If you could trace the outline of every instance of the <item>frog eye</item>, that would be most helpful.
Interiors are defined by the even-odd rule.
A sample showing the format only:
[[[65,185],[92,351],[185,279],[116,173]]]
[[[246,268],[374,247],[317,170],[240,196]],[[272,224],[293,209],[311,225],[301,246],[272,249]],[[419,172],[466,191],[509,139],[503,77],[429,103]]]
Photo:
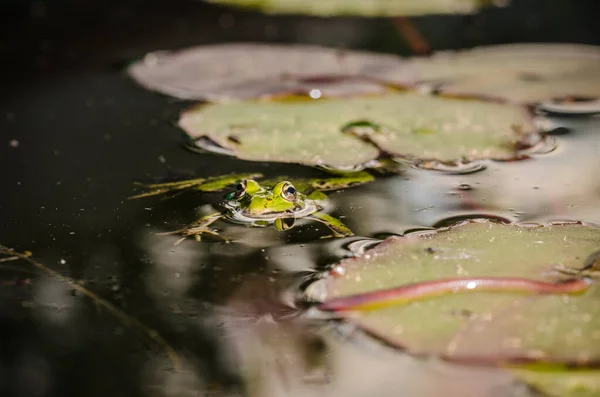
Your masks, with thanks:
[[[295,188],[290,182],[286,183],[282,186],[282,197],[285,199],[289,201],[295,201],[297,192]]]
[[[231,200],[242,197],[246,192],[247,183],[244,179],[236,186],[236,190],[233,192],[228,193],[225,197],[227,200]]]

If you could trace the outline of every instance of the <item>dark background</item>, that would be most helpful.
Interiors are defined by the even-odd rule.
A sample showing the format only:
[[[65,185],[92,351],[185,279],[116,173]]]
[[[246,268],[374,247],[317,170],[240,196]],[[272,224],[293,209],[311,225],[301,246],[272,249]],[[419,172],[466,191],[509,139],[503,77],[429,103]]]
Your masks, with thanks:
[[[139,286],[139,276],[146,270],[147,259],[133,236],[144,224],[166,219],[174,208],[147,212],[142,204],[125,201],[132,190],[132,181],[180,173],[212,175],[244,169],[248,163],[211,156],[203,157],[180,148],[181,133],[172,125],[180,110],[189,104],[144,91],[125,76],[124,67],[147,52],[206,43],[238,41],[299,42],[409,54],[410,50],[389,20],[350,18],[325,19],[293,16],[271,17],[252,12],[232,10],[196,1],[172,0],[77,0],[33,1],[0,0],[0,242],[19,250],[32,250],[39,260],[72,278],[96,281],[95,291],[112,301],[125,304],[138,317],[199,359],[210,382],[236,384],[235,369],[219,361],[221,355],[209,331],[175,330],[157,315],[148,291]],[[94,316],[94,305],[78,315],[76,323],[67,328],[40,321],[20,303],[33,297],[35,289],[0,285],[0,396],[75,395],[113,396],[146,394],[141,388],[140,364],[144,362],[144,345],[132,336],[114,340],[117,321]],[[471,16],[434,16],[411,19],[434,50],[519,42],[567,42],[600,44],[600,8],[597,0],[514,0],[508,7],[488,9]],[[237,289],[228,277],[215,276],[217,286],[208,282],[197,287],[191,301],[215,301]],[[251,271],[234,258],[223,265],[233,275]],[[29,273],[2,269],[2,281],[21,280]],[[268,171],[278,174],[290,171],[285,166],[271,165]],[[128,285],[126,298],[115,292],[114,285]],[[260,266],[260,254],[252,260]],[[189,214],[177,214],[182,219],[189,219]]]
[[[332,41],[330,37],[319,37],[319,29],[330,22],[316,18],[288,16],[273,18],[255,13],[241,12],[207,4],[200,1],[176,0],[1,0],[0,5],[0,23],[3,82],[18,86],[33,77],[46,78],[55,73],[64,73],[73,70],[105,68],[110,65],[116,66],[157,48],[176,48],[200,43],[237,40],[244,41],[260,40],[265,41],[288,42],[300,40],[318,42]],[[415,18],[415,23],[434,49],[459,48],[488,44],[520,42],[570,42],[600,44],[600,32],[598,20],[600,8],[596,0],[513,0],[507,7],[485,9],[476,15],[462,16],[432,16]],[[342,46],[357,46],[375,50],[404,53],[408,51],[399,38],[395,37],[391,23],[378,19],[361,19],[345,18],[333,22],[351,21],[353,29],[346,29],[346,38],[340,28],[336,37]],[[299,24],[315,21],[315,33],[308,35]]]

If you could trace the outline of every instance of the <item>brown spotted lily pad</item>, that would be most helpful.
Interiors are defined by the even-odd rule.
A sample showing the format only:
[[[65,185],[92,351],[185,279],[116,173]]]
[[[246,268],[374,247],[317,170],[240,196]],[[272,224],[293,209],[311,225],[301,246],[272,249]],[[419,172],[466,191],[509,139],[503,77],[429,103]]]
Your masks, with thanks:
[[[519,156],[520,150],[538,144],[542,139],[536,130],[527,111],[519,106],[481,101],[447,98],[408,93],[391,93],[386,95],[314,100],[303,98],[294,98],[277,101],[253,101],[224,104],[201,105],[184,113],[178,123],[197,144],[206,149],[232,155],[246,160],[259,161],[288,162],[342,168],[362,166],[376,159],[383,153],[415,163],[422,163],[427,161],[450,162],[486,159],[513,159]]]
[[[550,365],[564,378],[547,376],[547,371],[524,369],[514,371],[518,376],[543,388],[551,388],[552,382],[559,382],[565,391],[572,382],[600,394],[600,385],[588,376],[600,363],[600,280],[595,276],[585,278],[582,274],[596,274],[579,270],[593,263],[600,248],[600,228],[578,224],[561,224],[527,227],[476,220],[431,232],[387,239],[378,246],[355,258],[344,260],[331,271],[330,275],[309,287],[309,294],[324,301],[319,307],[353,322],[370,334],[414,354],[430,354],[458,361],[504,364],[529,362]],[[569,372],[556,366],[578,367],[577,378],[568,376]],[[569,393],[565,396],[593,395]]]
[[[600,98],[600,47],[584,45],[560,44],[519,44],[482,47],[458,52],[443,52],[427,58],[414,58],[411,62],[418,75],[418,81],[434,83],[441,92],[449,94],[491,97],[522,103],[536,103],[559,99],[570,104],[569,98],[582,98],[590,100],[590,104],[582,105],[579,100],[573,112],[590,112],[590,107],[599,111],[600,106],[592,100]],[[577,107],[587,106],[581,110]],[[569,112],[568,106],[564,111]]]
[[[172,52],[165,51],[149,53],[141,60],[131,65],[127,71],[143,87],[178,98],[217,101],[225,101],[288,93],[309,93],[313,90],[313,95],[344,96],[360,93],[374,93],[386,91],[382,84],[405,85],[414,81],[414,71],[404,66],[404,61],[398,56],[365,52],[350,51],[307,45],[274,45],[249,43],[227,44],[199,46]]]
[[[475,11],[481,6],[493,2],[486,0],[404,0],[400,1],[388,0],[208,0],[214,3],[256,9],[269,13],[278,14],[304,14],[324,16],[347,15],[355,15],[367,17],[380,16],[442,14],[471,13]]]

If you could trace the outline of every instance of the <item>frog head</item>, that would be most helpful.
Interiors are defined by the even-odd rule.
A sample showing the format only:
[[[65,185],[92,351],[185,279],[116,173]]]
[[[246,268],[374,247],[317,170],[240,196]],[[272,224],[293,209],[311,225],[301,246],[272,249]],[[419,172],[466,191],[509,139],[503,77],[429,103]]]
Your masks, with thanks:
[[[227,214],[231,219],[245,222],[259,221],[274,222],[279,219],[292,218],[299,218],[312,214],[320,209],[316,202],[297,190],[290,181],[282,181],[271,187],[262,186],[254,180],[248,179],[240,182],[237,186],[235,191],[228,193],[225,197],[224,207],[228,210]]]

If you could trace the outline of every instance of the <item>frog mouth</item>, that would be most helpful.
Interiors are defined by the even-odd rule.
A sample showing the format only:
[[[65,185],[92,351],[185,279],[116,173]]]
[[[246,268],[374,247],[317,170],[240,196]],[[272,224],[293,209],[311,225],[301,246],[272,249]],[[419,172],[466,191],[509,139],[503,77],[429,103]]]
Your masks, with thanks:
[[[258,213],[253,213],[243,210],[237,211],[233,210],[228,214],[228,218],[235,222],[246,223],[250,223],[257,220],[265,221],[271,223],[280,218],[301,218],[313,214],[322,208],[314,203],[309,203],[300,208],[286,211],[274,211]]]

